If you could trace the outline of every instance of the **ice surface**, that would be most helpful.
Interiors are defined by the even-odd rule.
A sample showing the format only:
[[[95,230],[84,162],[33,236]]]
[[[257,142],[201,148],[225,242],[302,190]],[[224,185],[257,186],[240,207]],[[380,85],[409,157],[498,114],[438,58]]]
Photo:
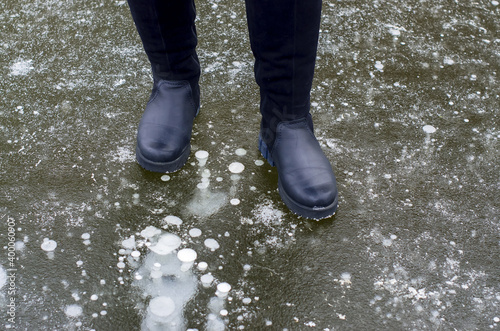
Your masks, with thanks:
[[[41,245],[42,250],[49,252],[56,250],[57,244],[54,240],[47,239],[49,238],[44,238],[44,239]]]
[[[168,233],[166,233],[161,236],[156,244],[149,247],[151,250],[157,254],[161,255],[165,255],[170,253],[179,247],[181,243],[181,238],[174,234]]]

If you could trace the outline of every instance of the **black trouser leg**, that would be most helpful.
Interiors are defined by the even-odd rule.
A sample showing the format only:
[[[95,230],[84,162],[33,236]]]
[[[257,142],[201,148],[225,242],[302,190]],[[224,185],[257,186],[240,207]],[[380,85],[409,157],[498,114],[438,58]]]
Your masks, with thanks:
[[[133,19],[152,67],[155,79],[174,80],[188,80],[192,86],[197,84],[200,74],[199,62],[195,50],[197,43],[197,37],[195,25],[196,12],[194,0],[128,0],[129,5]]]
[[[255,76],[261,92],[262,134],[264,139],[269,143],[273,138],[277,123],[306,117],[309,112],[310,102],[310,92],[313,78],[318,41],[322,0],[246,0],[247,17],[252,50],[255,57]]]

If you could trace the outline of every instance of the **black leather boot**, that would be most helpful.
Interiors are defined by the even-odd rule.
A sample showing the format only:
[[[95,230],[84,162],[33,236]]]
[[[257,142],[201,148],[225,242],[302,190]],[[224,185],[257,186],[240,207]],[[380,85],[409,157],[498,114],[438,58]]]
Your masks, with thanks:
[[[255,59],[255,72],[256,80],[260,88],[261,100],[260,108],[262,117],[259,147],[262,154],[270,164],[277,167],[279,192],[286,205],[295,213],[306,218],[321,219],[333,215],[337,207],[337,191],[336,180],[330,164],[314,135],[311,117],[309,113],[310,105],[310,93],[312,84],[319,33],[322,0],[246,0],[247,12],[250,40]]]
[[[259,139],[259,148],[263,156],[271,166],[275,166],[278,171],[278,185],[280,196],[290,210],[301,216],[312,219],[322,219],[333,215],[336,211],[338,203],[338,195],[335,176],[329,161],[323,152],[313,132],[312,121],[310,115],[306,118],[289,121],[282,121],[277,126],[276,133],[271,146],[266,143],[261,132]]]
[[[136,154],[137,161],[145,169],[157,172],[173,172],[181,168],[188,159],[190,151],[190,143],[193,121],[199,110],[200,104],[200,94],[198,82],[200,74],[200,64],[195,50],[197,43],[197,36],[194,22],[196,15],[194,0],[128,0],[132,16],[151,64],[154,80],[152,92],[138,128]]]
[[[139,125],[137,136],[136,158],[139,164],[145,169],[156,172],[174,172],[181,168],[186,162],[189,156],[191,135],[194,119],[199,110],[199,93],[193,91],[188,81],[176,81],[160,80],[155,83],[154,88]]]

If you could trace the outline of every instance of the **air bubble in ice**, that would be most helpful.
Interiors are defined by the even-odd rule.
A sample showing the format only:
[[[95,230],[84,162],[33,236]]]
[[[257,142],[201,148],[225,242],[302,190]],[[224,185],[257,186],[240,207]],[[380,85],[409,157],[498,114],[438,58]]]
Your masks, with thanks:
[[[211,274],[205,274],[200,277],[200,280],[205,287],[208,287],[213,282],[214,278]]]
[[[178,259],[182,262],[187,263],[195,261],[197,257],[197,253],[193,249],[185,248],[186,249],[181,249],[177,254]]]
[[[149,304],[149,308],[152,314],[153,314],[159,317],[166,317],[170,315],[174,312],[175,308],[175,304],[173,300],[169,297],[161,296],[159,296],[152,299]]]
[[[193,228],[189,230],[189,235],[194,238],[197,237],[201,236],[202,232],[200,229],[196,228]]]
[[[380,71],[383,71],[384,67],[384,66],[381,61],[376,61],[374,66],[375,66],[376,69]]]
[[[65,307],[65,314],[69,317],[77,317],[81,315],[83,310],[81,306],[79,305],[73,304]]]
[[[200,150],[195,153],[195,157],[197,158],[200,168],[201,167],[205,166],[206,163],[209,155],[208,151]]]
[[[161,230],[153,226],[149,226],[142,230],[140,235],[146,239],[154,237],[156,235],[161,234]]]
[[[170,233],[166,233],[161,236],[156,244],[152,246],[150,246],[150,249],[157,254],[162,255],[166,255],[170,253],[179,247],[181,243],[181,238],[176,235]]]
[[[247,154],[247,151],[246,150],[242,148],[239,148],[235,150],[235,154],[239,156],[243,156]]]
[[[423,129],[424,132],[429,134],[434,133],[436,132],[436,128],[431,125],[424,125],[422,129]]]
[[[238,162],[234,162],[230,164],[229,167],[228,166],[230,172],[233,173],[237,174],[243,172],[244,168],[244,165],[242,163]]]
[[[135,238],[136,237],[132,236],[131,237],[122,241],[122,247],[126,249],[131,249],[135,248]]]
[[[53,240],[47,239],[49,238],[44,238],[43,242],[41,245],[41,249],[45,251],[50,252],[55,250],[57,246],[57,243]]]
[[[210,238],[209,238],[205,240],[204,243],[205,246],[213,251],[214,251],[220,247],[219,243],[214,239]]]
[[[162,175],[161,178],[161,180],[165,182],[170,180],[170,176],[168,175]]]
[[[180,226],[183,222],[179,217],[171,215],[167,216],[166,216],[164,220],[167,224],[173,225]]]
[[[240,200],[236,198],[232,199],[231,198],[230,203],[233,205],[238,205],[240,204]]]

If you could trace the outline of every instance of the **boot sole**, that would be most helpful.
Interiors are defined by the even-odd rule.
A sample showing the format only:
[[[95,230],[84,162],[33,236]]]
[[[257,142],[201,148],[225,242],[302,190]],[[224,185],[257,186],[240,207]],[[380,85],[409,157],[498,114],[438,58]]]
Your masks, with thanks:
[[[136,147],[136,159],[140,166],[147,170],[154,172],[165,173],[169,173],[174,172],[182,168],[187,161],[189,157],[191,147],[189,144],[187,147],[178,158],[172,161],[166,162],[158,162],[152,161],[143,156],[139,148],[140,147]]]
[[[330,205],[323,207],[313,207],[305,206],[297,202],[290,197],[283,188],[280,177],[278,177],[278,187],[280,196],[287,207],[294,213],[300,216],[310,219],[319,220],[324,219],[330,217],[334,215],[337,209],[338,205],[338,196],[336,196],[334,201]],[[262,155],[267,161],[271,166],[276,167],[275,163],[272,158],[269,150],[266,143],[262,139],[259,134],[259,149]]]

